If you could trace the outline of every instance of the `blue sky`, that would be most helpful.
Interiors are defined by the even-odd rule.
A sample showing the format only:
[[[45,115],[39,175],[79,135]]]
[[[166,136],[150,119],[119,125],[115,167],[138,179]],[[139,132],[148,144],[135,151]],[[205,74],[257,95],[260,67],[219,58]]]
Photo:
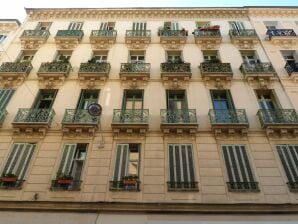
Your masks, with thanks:
[[[25,14],[24,7],[30,8],[39,7],[53,7],[57,8],[62,7],[125,7],[223,7],[246,6],[298,6],[298,0],[248,0],[244,1],[236,0],[9,0],[1,5],[0,12],[0,18],[4,19],[7,18],[11,19],[15,18],[21,21],[25,18]]]

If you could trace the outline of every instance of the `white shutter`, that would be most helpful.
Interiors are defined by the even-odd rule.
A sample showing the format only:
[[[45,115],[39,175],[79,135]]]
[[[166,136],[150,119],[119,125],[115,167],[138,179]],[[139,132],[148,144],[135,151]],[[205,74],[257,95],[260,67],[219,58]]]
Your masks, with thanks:
[[[77,145],[75,144],[65,144],[63,151],[63,152],[60,164],[58,171],[58,173],[62,173],[67,175],[70,174],[71,170],[71,168],[75,154]]]
[[[113,181],[121,181],[123,176],[124,176],[127,174],[127,170],[129,151],[129,145],[127,144],[118,144],[117,147],[115,165]]]

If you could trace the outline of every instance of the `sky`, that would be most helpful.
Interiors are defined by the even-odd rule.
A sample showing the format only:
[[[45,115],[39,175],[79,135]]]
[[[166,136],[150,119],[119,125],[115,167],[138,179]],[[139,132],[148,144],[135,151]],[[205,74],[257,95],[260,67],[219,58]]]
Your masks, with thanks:
[[[249,6],[298,6],[298,0],[240,0],[8,0],[3,4],[1,4],[0,11],[0,19],[18,19],[21,23],[26,16],[24,8],[86,8],[109,7],[226,7]]]

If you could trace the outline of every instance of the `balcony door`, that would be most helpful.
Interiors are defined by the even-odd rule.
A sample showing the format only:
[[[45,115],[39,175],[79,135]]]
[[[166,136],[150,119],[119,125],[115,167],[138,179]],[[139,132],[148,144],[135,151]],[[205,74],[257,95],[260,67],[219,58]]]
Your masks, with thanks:
[[[239,30],[237,31],[245,30],[245,27],[243,22],[237,21],[230,21],[229,23],[231,28],[234,30]]]
[[[229,90],[211,90],[211,94],[214,111],[214,115],[215,117],[216,123],[233,123],[237,122],[233,119],[237,119],[237,117],[234,105],[232,99],[231,94]]]
[[[143,90],[124,90],[124,94],[122,106],[122,114],[121,119],[123,123],[137,123],[138,121],[141,122],[143,118]]]
[[[186,98],[185,90],[167,90],[167,116],[168,123],[188,123],[189,118],[188,113],[187,99]]]
[[[166,21],[168,22],[164,22],[164,29],[167,30],[179,30],[179,26],[178,22],[174,22]]]
[[[71,22],[69,25],[68,30],[81,30],[83,25],[83,22]]]
[[[77,106],[74,119],[78,122],[87,123],[93,122],[89,119],[98,119],[95,117],[91,117],[88,112],[88,106],[93,103],[98,103],[99,94],[99,90],[82,90],[81,93]]]
[[[57,90],[40,90],[38,95],[32,107],[34,109],[51,109],[54,102],[56,96]]]
[[[262,110],[262,115],[265,122],[274,123],[278,120],[278,113],[275,111],[280,108],[279,107],[275,98],[271,90],[267,91],[257,91],[257,96],[259,105]]]
[[[257,56],[254,51],[241,51],[241,55],[244,63],[246,64],[244,65],[251,67],[255,67],[256,65],[259,61]]]
[[[133,22],[132,30],[135,32],[131,33],[134,35],[132,36],[146,36],[147,24],[146,22]]]

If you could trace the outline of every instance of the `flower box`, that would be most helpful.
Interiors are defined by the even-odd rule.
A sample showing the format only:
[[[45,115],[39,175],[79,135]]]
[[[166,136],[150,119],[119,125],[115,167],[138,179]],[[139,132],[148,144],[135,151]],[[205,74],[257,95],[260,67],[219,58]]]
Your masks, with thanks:
[[[17,180],[17,178],[15,177],[2,177],[1,180],[3,182],[16,182]]]
[[[135,186],[137,183],[137,179],[125,179],[127,180],[123,180],[123,184],[126,186]]]
[[[65,185],[69,185],[74,181],[71,179],[58,179],[57,182],[58,184]]]

